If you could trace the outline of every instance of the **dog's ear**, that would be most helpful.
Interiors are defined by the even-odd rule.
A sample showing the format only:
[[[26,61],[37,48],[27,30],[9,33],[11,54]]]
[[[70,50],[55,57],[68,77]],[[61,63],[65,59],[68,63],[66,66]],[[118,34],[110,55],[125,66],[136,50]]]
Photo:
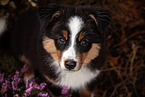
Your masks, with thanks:
[[[39,8],[39,14],[40,18],[41,30],[43,29],[43,30],[51,23],[55,23],[55,20],[56,22],[63,13],[63,11],[60,5],[56,4],[50,4]]]
[[[97,26],[99,31],[103,37],[105,35],[105,31],[106,31],[111,21],[112,12],[108,10],[105,10],[99,7],[94,7],[96,8],[91,8],[90,12],[91,12],[89,15],[91,19],[93,19]]]

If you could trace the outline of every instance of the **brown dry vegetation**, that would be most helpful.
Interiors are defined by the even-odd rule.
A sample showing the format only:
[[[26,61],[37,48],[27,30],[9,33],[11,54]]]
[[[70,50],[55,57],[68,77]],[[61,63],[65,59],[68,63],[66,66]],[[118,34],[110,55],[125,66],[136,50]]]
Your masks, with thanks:
[[[110,28],[108,29],[106,42],[107,41],[106,55],[106,59],[105,66],[102,71],[102,73],[98,79],[98,82],[96,90],[96,96],[99,97],[145,97],[145,5],[144,7],[145,1],[143,0],[90,0],[40,0],[39,3],[40,6],[50,3],[59,3],[64,4],[79,5],[100,6],[107,9],[112,10],[113,14],[112,21]],[[0,17],[2,16],[6,18],[8,23],[8,27],[7,31],[11,29],[12,25],[19,16],[25,11],[30,8],[38,6],[37,1],[39,0],[0,0]],[[1,51],[0,52],[0,64],[9,63],[4,62],[2,58],[5,58],[5,60],[11,60],[10,57],[5,57],[9,55]],[[0,65],[0,70],[4,71],[2,72],[6,72],[7,69],[3,69],[4,65]],[[14,69],[15,69],[13,65],[9,70]],[[15,63],[10,63],[13,64]]]

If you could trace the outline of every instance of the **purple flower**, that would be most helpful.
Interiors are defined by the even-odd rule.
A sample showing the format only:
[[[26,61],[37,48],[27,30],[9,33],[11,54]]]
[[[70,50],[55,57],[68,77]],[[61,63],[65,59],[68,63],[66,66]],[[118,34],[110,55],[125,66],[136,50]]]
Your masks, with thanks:
[[[6,80],[5,79],[5,83],[2,83],[1,93],[4,94],[7,92],[8,88],[9,86],[10,88],[10,82]]]
[[[71,95],[66,87],[63,87],[61,93],[62,94],[63,94],[67,97],[72,97],[72,95]]]
[[[13,81],[14,80],[18,80],[19,78],[19,73],[20,72],[16,71],[14,77]]]
[[[8,78],[13,80],[13,79],[9,73]]]
[[[27,89],[29,85],[28,80],[27,78],[26,83],[26,87]]]
[[[2,74],[0,74],[0,92],[2,97],[7,97],[8,95],[8,97],[12,95],[9,95],[9,91],[10,92],[14,94],[13,97],[18,97],[22,96],[23,97],[34,96],[38,95],[37,96],[45,97],[49,97],[47,92],[43,91],[44,87],[45,89],[46,83],[37,84],[35,81],[36,80],[34,80],[30,82],[27,78],[26,83],[26,85],[25,86],[21,86],[23,85],[22,74],[20,72],[16,71],[14,75],[10,75],[10,74],[7,76],[6,77],[4,73]],[[21,69],[21,72],[24,73],[27,67],[28,66],[24,65],[25,70],[23,69]],[[65,93],[67,93],[67,91],[62,92]]]
[[[40,86],[39,86],[35,83],[34,82],[33,88],[36,89],[40,90]]]
[[[16,86],[15,85],[13,80],[12,82],[12,86],[13,90],[17,90]]]
[[[0,74],[0,84],[1,82],[1,85],[4,80],[4,73],[2,74]]]
[[[39,92],[37,96],[45,97],[49,97],[48,94],[49,93],[45,93]]]
[[[28,69],[28,67],[26,63],[21,70],[21,73],[25,73]]]
[[[9,86],[10,85],[10,81],[6,80],[5,79],[5,83]]]
[[[64,86],[61,92],[63,94],[68,94],[69,93],[67,88],[65,87]]]
[[[19,97],[19,94],[16,94],[12,97]]]
[[[3,94],[7,91],[7,87],[8,87],[6,83],[3,83],[2,86],[1,93]]]
[[[29,85],[29,87],[32,87],[33,86],[33,82],[32,81]]]
[[[41,83],[40,86],[40,90],[43,90],[45,88],[46,84],[47,83]]]
[[[14,77],[13,76],[13,81],[11,82],[12,86],[12,88],[14,91],[13,92],[17,90],[18,91],[20,91],[20,88],[17,86],[20,84],[21,80],[21,78],[19,78],[19,73],[20,72],[16,71]]]
[[[30,83],[30,84],[28,83],[28,81],[27,81],[27,84],[26,86],[28,89],[26,89],[26,91],[25,91],[27,94],[30,94],[31,91],[32,91],[33,88],[33,82]],[[28,88],[28,86],[30,87]],[[29,85],[28,85],[29,84]]]
[[[19,90],[18,86],[20,79],[17,80],[19,81],[14,81],[16,80],[12,81],[12,86],[13,90],[17,90],[20,91],[20,88]]]
[[[21,97],[25,97],[30,96],[26,93],[24,93],[24,96]]]
[[[33,82],[29,82],[29,80],[26,80],[26,90],[24,94],[25,96],[28,95],[26,96],[31,95],[38,94],[39,92],[39,96],[42,95],[43,96],[47,95],[48,97],[48,93],[44,93],[40,92],[45,88],[46,83],[42,83],[39,85],[35,82],[31,81]],[[33,92],[34,89],[35,92]]]
[[[32,91],[33,87],[31,87],[27,89],[26,92],[27,94],[28,92],[28,94]]]

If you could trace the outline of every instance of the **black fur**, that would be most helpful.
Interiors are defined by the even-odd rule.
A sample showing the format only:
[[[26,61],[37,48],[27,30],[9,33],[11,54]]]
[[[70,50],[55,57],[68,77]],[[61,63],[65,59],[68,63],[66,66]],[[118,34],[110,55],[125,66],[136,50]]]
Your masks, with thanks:
[[[86,38],[90,38],[88,39],[93,43],[101,43],[101,49],[98,57],[91,61],[92,64],[87,67],[91,69],[91,70],[100,69],[103,65],[105,58],[104,59],[105,53],[105,45],[104,41],[105,37],[104,35],[107,28],[110,22],[111,18],[111,12],[107,10],[105,10],[99,7],[86,7],[80,6],[76,7],[68,5],[51,4],[40,8],[32,10],[26,13],[21,17],[16,25],[15,29],[12,34],[12,47],[14,51],[17,56],[22,56],[23,54],[30,60],[31,64],[35,70],[41,74],[44,73],[52,79],[57,79],[59,75],[58,73],[56,76],[55,69],[48,66],[50,65],[47,64],[51,64],[52,61],[48,61],[53,59],[52,58],[49,53],[48,53],[44,50],[42,42],[43,36],[46,36],[55,40],[57,39],[58,34],[59,30],[68,29],[64,26],[69,18],[76,15],[82,17],[86,24],[83,29],[88,34]],[[81,52],[86,52],[91,48],[91,44],[86,49],[79,47],[78,46],[78,51]],[[66,46],[63,47],[56,43],[57,50],[58,49],[62,51]],[[92,14],[95,18],[97,20],[98,24],[88,15]],[[95,85],[93,84],[92,86],[91,82],[90,82],[88,86],[87,86],[91,91],[90,87]],[[52,88],[59,88],[61,89],[63,87],[55,87],[52,84]],[[96,80],[91,81],[94,83],[96,83]],[[47,55],[47,62],[45,59]],[[47,82],[51,84],[53,83]],[[54,93],[52,94],[55,94],[55,90]]]

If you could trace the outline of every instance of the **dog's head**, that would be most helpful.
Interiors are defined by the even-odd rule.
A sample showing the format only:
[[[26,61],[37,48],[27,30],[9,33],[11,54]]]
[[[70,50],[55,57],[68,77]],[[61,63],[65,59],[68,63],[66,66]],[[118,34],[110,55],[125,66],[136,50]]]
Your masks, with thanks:
[[[99,7],[85,7],[79,6],[75,7],[68,5],[63,5],[51,4],[40,8],[40,13],[41,31],[43,35],[43,47],[50,55],[54,61],[58,62],[61,69],[71,71],[76,71],[80,70],[82,66],[88,65],[93,60],[99,56],[99,51],[100,53],[101,46],[104,41],[105,32],[110,22],[111,18],[111,12],[107,10],[105,10]]]

